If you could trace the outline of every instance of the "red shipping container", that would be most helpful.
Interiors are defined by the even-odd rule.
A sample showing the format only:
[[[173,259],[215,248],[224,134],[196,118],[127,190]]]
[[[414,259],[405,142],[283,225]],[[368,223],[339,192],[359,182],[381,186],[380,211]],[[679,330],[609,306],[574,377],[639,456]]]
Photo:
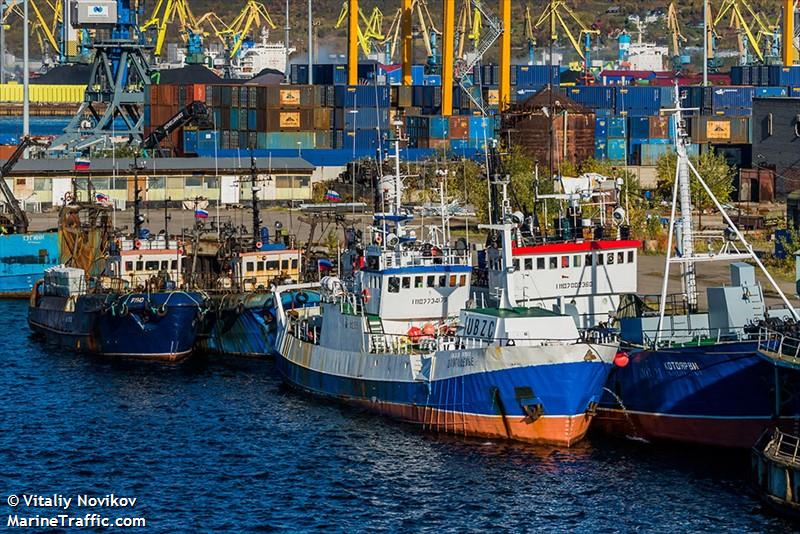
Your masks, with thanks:
[[[449,139],[469,139],[469,116],[450,116],[449,127]]]

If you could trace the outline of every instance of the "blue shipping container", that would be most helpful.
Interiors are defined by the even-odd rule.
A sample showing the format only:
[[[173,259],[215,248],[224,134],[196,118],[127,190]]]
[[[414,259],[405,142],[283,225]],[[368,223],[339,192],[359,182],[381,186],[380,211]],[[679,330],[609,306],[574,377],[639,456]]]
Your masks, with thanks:
[[[638,86],[625,86],[616,88],[615,102],[617,114],[625,113],[629,116],[649,116],[658,114],[661,108],[661,94],[660,87]]]
[[[183,152],[193,154],[197,153],[198,147],[198,130],[188,130],[184,129],[183,134]]]
[[[755,97],[760,98],[780,97],[784,97],[788,96],[788,87],[757,87],[755,90]]]
[[[556,65],[552,66],[544,65],[519,65],[511,67],[516,71],[516,76],[515,85],[520,86],[529,86],[533,85],[542,86],[547,84],[551,84],[556,87],[559,82],[559,67]]]
[[[752,102],[755,92],[755,88],[749,86],[743,87],[725,86],[705,87],[704,100],[704,108],[706,112],[715,115],[742,115],[743,111],[752,109]],[[748,115],[751,113],[743,113]]]
[[[606,154],[609,161],[622,162],[626,161],[627,152],[626,147],[626,139],[610,139],[607,144]]]
[[[472,140],[479,140],[490,139],[494,137],[494,118],[478,116],[476,117],[470,117],[469,122],[469,138]]]
[[[769,66],[769,86],[800,86],[800,67],[796,66]]]
[[[373,129],[378,128],[385,129],[389,127],[388,109],[384,108],[365,108],[357,109],[355,113],[345,108],[341,110],[336,110],[337,114],[342,113],[343,117],[343,129],[348,130]]]
[[[335,107],[344,108],[383,107],[385,108],[389,106],[389,100],[390,90],[388,86],[380,86],[367,85],[363,86],[336,86],[334,98]]]
[[[650,132],[650,125],[649,117],[630,117],[630,138],[640,140],[649,138]]]
[[[208,151],[212,152],[218,148],[217,140],[218,136],[217,131],[210,130],[206,131],[199,131],[197,144],[198,152]]]
[[[613,109],[615,96],[614,87],[600,86],[578,86],[563,89],[562,92],[568,97],[574,101],[587,107],[594,109]]]
[[[597,117],[595,123],[595,141],[602,140],[608,137],[608,119],[601,117]]]
[[[449,138],[449,127],[450,121],[448,117],[431,117],[429,121],[429,137],[437,139],[445,139]]]
[[[608,119],[608,138],[623,138],[627,137],[627,119],[624,117],[613,117]]]

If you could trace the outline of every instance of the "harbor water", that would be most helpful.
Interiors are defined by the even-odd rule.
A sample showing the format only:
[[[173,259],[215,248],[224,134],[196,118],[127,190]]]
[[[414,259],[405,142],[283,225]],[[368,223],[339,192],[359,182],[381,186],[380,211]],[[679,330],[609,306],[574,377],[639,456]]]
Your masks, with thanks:
[[[269,361],[196,357],[179,364],[114,361],[98,359],[48,346],[30,336],[25,327],[27,303],[22,301],[0,302],[1,351],[6,361],[0,369],[0,466],[5,513],[57,515],[58,509],[12,509],[7,503],[8,494],[114,495],[137,498],[134,508],[102,510],[103,515],[143,516],[153,532],[274,530],[299,531],[474,531],[491,530],[606,532],[624,530],[776,532],[789,530],[792,525],[765,512],[747,485],[748,454],[651,445],[633,441],[615,441],[595,435],[570,450],[437,436],[336,405],[308,399],[282,387]]]

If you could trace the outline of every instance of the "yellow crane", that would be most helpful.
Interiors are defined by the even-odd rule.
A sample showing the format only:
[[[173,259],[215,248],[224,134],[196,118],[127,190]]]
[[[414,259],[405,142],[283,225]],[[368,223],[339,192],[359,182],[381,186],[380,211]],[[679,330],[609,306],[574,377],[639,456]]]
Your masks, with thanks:
[[[526,6],[525,13],[525,35],[527,44],[528,56],[528,65],[534,65],[535,53],[536,41],[534,29],[534,25],[530,9],[530,6]]]
[[[57,24],[60,19],[60,9],[56,11],[56,6],[47,0],[45,2],[51,13],[53,13],[51,22],[47,21],[39,4],[34,0],[28,0],[34,15],[33,20],[30,21],[31,29],[40,32],[44,38],[57,54],[61,52],[58,41],[55,36],[55,29]],[[11,14],[18,16],[21,22],[23,19],[22,0],[12,0],[8,4],[4,13],[3,22],[5,24]]]
[[[229,53],[230,57],[235,57],[241,48],[243,42],[251,30],[264,28],[268,26],[271,30],[276,28],[265,5],[255,0],[249,0],[242,10],[223,32],[223,35],[229,36],[231,41]]]
[[[729,20],[728,27],[734,29],[737,35],[737,42],[741,61],[745,64],[748,60],[748,52],[750,48],[758,61],[764,63],[765,55],[759,43],[759,33],[769,31],[769,26],[751,6],[747,0],[724,0],[714,20],[713,25],[718,28],[728,16]]]
[[[383,42],[387,39],[382,32],[383,12],[376,6],[372,11],[368,19],[359,7],[358,12],[360,22],[357,26],[357,39],[364,55],[367,56],[372,52],[372,41]],[[348,21],[349,13],[349,4],[347,0],[343,4],[336,24],[334,29],[340,29],[345,22]]]
[[[671,35],[672,60],[673,68],[678,71],[682,68],[681,53],[681,45],[687,41],[687,39],[682,33],[680,26],[677,7],[674,1],[670,3],[667,14],[667,27]]]
[[[573,10],[568,6],[564,0],[550,0],[547,6],[536,21],[535,28],[539,28],[548,23],[549,29],[549,37],[552,42],[558,41],[558,30],[560,26],[571,45],[584,63],[586,69],[589,65],[589,60],[591,36],[600,34],[599,30],[587,27]],[[571,21],[576,26],[577,30],[573,31],[567,21]]]
[[[480,39],[483,22],[481,12],[477,8],[473,7],[470,0],[463,0],[462,6],[460,11],[455,33],[455,37],[457,45],[457,57],[461,59],[465,59],[465,45],[467,41],[472,41],[472,49],[476,48]]]
[[[411,7],[412,18],[416,15],[417,22],[419,26],[419,32],[422,38],[428,59],[429,63],[435,59],[436,55],[436,42],[441,33],[436,27],[428,8],[427,3],[423,0],[412,0]],[[388,48],[387,53],[387,62],[393,61],[395,56],[402,31],[402,9],[399,8],[395,13],[385,37],[381,44]]]
[[[783,0],[783,9],[782,16],[783,20],[782,29],[782,61],[784,66],[790,66],[794,64],[797,57],[797,51],[795,47],[795,22],[796,0]]]
[[[202,32],[202,36],[213,35],[224,45],[227,44],[225,36],[231,33],[230,29],[227,23],[223,20],[214,12],[207,12],[198,19],[197,20],[197,29]],[[211,32],[206,29],[207,26],[211,28]]]
[[[190,33],[197,34],[201,32],[198,25],[198,22],[191,10],[187,0],[158,0],[150,17],[141,28],[142,32],[154,30],[156,37],[153,54],[156,56],[161,56],[166,37],[167,32],[170,25],[174,24],[177,18],[180,34],[185,41]]]

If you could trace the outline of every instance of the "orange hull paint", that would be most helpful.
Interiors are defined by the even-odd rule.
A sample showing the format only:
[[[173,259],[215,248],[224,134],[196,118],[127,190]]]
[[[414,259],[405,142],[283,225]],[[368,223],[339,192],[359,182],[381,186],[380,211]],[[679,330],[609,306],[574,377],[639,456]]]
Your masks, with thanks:
[[[489,416],[447,411],[419,405],[405,405],[346,399],[345,402],[357,405],[371,411],[420,426],[426,430],[464,436],[497,439],[507,439],[524,442],[568,447],[580,441],[588,431],[592,416],[587,414],[581,414],[573,416],[541,417],[535,421],[517,416]]]

